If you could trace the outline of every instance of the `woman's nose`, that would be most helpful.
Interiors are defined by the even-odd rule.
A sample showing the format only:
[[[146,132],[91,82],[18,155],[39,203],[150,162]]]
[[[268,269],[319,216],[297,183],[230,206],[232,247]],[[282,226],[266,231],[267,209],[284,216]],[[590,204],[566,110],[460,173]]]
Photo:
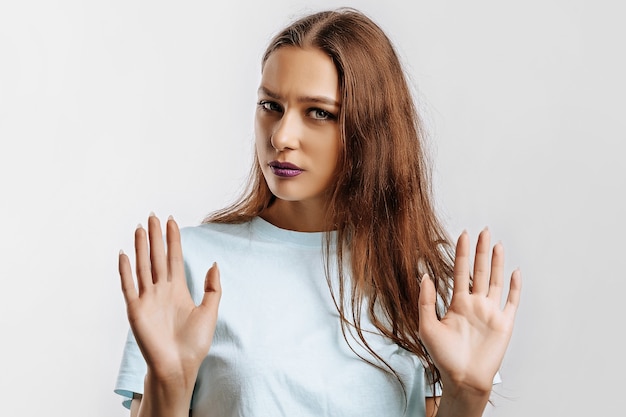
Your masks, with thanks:
[[[282,117],[277,123],[274,131],[271,137],[271,144],[273,148],[279,151],[290,149],[296,149],[299,143],[301,131],[301,123],[296,115],[289,112],[285,112]]]

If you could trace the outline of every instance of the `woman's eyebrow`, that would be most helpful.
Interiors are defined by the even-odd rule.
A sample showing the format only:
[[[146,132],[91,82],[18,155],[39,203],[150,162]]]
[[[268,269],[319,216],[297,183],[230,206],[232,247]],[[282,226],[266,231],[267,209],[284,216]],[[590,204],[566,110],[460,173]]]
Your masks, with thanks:
[[[325,96],[301,96],[297,98],[297,102],[308,102],[321,103],[329,105],[336,107],[340,107],[340,103],[332,98]],[[258,88],[258,93],[266,95],[272,98],[277,100],[281,100],[282,98],[279,94],[274,92],[262,86]]]

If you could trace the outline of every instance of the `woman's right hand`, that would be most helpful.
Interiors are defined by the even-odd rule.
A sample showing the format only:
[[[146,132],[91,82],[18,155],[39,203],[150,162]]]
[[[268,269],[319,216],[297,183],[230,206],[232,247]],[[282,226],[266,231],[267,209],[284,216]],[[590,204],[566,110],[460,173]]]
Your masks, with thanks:
[[[163,384],[184,382],[193,386],[199,367],[209,350],[215,329],[221,292],[218,267],[215,263],[208,271],[205,280],[205,291],[202,303],[196,307],[186,283],[179,229],[175,221],[170,217],[167,222],[166,231],[167,251],[164,244],[159,219],[154,215],[150,215],[148,222],[148,234],[140,225],[135,231],[135,242],[137,287],[136,289],[129,259],[122,251],[119,257],[119,272],[130,325],[148,367],[149,374]]]

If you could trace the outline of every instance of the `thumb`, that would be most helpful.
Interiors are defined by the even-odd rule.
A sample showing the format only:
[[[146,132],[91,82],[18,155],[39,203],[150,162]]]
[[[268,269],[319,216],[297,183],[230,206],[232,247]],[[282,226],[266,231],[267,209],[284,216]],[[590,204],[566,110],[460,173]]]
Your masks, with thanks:
[[[220,280],[220,274],[219,269],[215,261],[207,273],[205,277],[204,290],[204,295],[201,304],[201,306],[209,308],[215,312],[213,313],[217,313],[217,307],[218,307],[222,292]]]
[[[438,324],[439,321],[436,314],[436,304],[437,296],[434,284],[428,274],[425,274],[422,278],[420,285],[419,302],[419,333],[421,334],[424,329],[428,329]]]

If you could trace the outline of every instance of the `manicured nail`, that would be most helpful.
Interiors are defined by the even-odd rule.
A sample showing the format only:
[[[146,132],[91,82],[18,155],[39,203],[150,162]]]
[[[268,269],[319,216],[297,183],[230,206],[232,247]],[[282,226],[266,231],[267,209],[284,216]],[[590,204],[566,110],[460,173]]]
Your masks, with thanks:
[[[149,217],[155,217],[156,216],[154,212],[152,210],[149,215]]]
[[[168,218],[168,220],[174,220],[173,216],[171,215],[169,215]]]
[[[138,222],[137,229],[142,229],[143,227],[141,223],[139,223]]]
[[[124,251],[121,249],[120,248],[119,254],[120,256],[124,254]]]

